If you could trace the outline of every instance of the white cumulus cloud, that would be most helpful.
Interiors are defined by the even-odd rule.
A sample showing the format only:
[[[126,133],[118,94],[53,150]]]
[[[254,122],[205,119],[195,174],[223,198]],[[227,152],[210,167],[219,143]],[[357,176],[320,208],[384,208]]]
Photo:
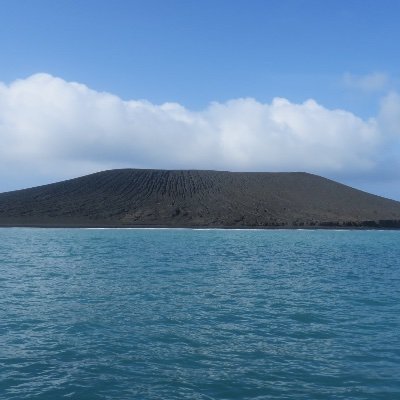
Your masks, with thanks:
[[[386,135],[390,137],[390,135],[400,137],[400,95],[395,92],[389,92],[381,101],[381,107],[379,115],[379,121],[381,128],[385,131]]]
[[[175,102],[157,105],[141,100],[125,101],[115,95],[95,91],[82,84],[71,82],[46,74],[36,74],[26,79],[18,80],[8,85],[0,83],[0,178],[4,181],[24,177],[24,186],[41,181],[53,181],[105,169],[124,167],[216,169],[256,171],[280,171],[299,170],[338,176],[348,173],[368,173],[377,169],[382,161],[382,150],[399,140],[395,133],[399,119],[400,103],[399,96],[393,93],[383,100],[381,112],[377,118],[364,120],[345,110],[330,110],[312,100],[297,104],[278,97],[270,103],[262,103],[250,98],[233,99],[225,103],[212,103],[203,110],[194,112]]]

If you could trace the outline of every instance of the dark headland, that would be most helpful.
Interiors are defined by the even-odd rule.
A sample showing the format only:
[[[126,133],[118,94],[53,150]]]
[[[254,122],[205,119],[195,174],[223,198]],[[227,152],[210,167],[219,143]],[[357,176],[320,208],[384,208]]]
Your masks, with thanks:
[[[191,170],[159,170],[119,169],[101,172],[78,178],[43,186],[0,194],[0,226],[79,227],[230,227],[238,228],[251,227],[264,228],[289,227],[400,228],[400,202],[369,194],[321,177],[306,173],[255,173]]]

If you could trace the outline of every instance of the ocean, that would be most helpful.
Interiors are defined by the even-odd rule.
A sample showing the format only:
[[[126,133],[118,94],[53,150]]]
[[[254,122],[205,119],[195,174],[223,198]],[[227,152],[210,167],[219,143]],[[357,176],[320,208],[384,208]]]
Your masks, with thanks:
[[[400,399],[400,231],[266,230],[116,229],[40,229],[10,228],[0,230],[0,396],[1,400],[16,399],[141,399],[258,399],[303,400],[324,399]]]

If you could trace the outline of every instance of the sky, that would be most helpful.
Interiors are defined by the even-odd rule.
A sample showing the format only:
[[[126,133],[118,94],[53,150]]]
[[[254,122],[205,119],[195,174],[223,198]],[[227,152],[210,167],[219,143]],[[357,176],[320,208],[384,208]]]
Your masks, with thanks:
[[[215,169],[237,171],[304,171],[321,175],[369,192],[400,200],[400,23],[400,2],[396,0],[261,0],[176,0],[142,1],[0,0],[0,192],[49,183],[111,168]]]

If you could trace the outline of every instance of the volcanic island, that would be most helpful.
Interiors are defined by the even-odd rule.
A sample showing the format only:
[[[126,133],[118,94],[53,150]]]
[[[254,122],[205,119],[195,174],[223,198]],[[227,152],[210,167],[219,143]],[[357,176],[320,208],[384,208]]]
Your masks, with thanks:
[[[32,188],[0,193],[0,226],[7,227],[126,227],[239,228],[400,228],[400,202],[367,193],[319,176],[302,172],[238,172],[199,170],[116,169],[96,173],[73,179]]]

